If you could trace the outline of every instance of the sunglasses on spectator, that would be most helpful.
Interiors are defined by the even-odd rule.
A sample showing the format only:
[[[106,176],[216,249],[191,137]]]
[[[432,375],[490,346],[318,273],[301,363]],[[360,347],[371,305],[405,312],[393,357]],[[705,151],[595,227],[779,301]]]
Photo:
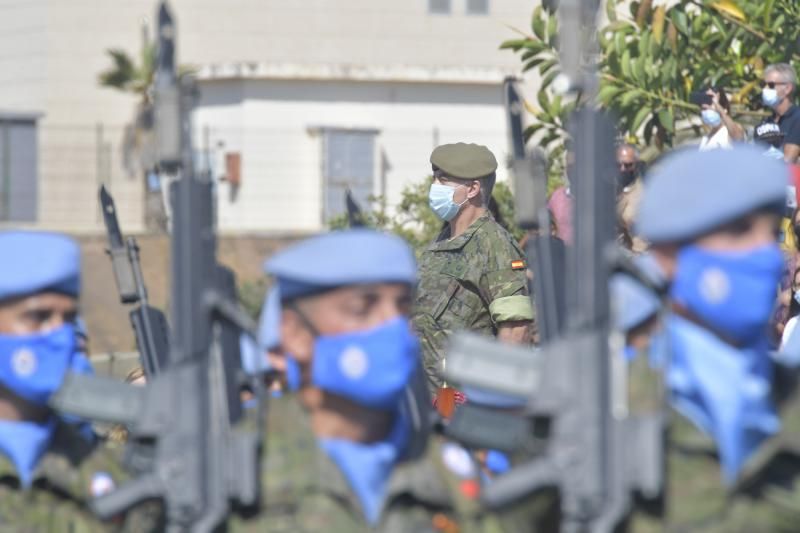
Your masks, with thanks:
[[[771,82],[762,81],[761,84],[761,88],[768,87],[771,89],[774,89],[776,85],[784,85],[788,83],[789,82],[777,82],[769,81]]]
[[[635,163],[633,162],[619,162],[620,169],[621,168],[625,168],[625,169],[629,168],[633,168],[635,165]]]

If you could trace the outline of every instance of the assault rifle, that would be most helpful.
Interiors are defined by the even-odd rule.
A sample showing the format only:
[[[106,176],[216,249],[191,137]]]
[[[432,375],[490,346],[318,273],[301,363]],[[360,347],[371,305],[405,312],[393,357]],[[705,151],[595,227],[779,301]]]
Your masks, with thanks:
[[[567,252],[565,322],[561,323],[556,295],[545,286],[552,282],[553,268],[546,245],[529,247],[529,262],[538,280],[537,307],[546,329],[540,349],[533,351],[466,334],[455,335],[448,352],[447,378],[462,384],[527,398],[524,418],[466,404],[456,411],[446,433],[470,446],[511,452],[530,449],[535,420],[548,420],[547,445],[529,460],[497,478],[482,491],[482,503],[495,510],[535,495],[538,490],[555,487],[560,495],[562,532],[612,532],[628,517],[638,499],[656,504],[648,510],[660,511],[665,481],[664,453],[666,417],[663,411],[632,416],[627,405],[627,370],[622,357],[622,339],[610,331],[609,278],[613,270],[630,267],[629,262],[619,265],[615,236],[614,125],[608,116],[585,105],[572,116],[571,133],[576,152],[573,181],[575,243]],[[593,95],[595,81],[582,70],[587,53],[581,40],[592,33],[597,1],[561,0],[562,60],[566,83],[575,97]],[[519,223],[547,231],[543,166],[526,153],[512,122],[516,195],[528,195],[517,202]],[[507,103],[519,102],[512,94]]]
[[[140,476],[90,503],[94,512],[103,519],[113,517],[145,499],[160,499],[164,504],[168,531],[209,532],[221,526],[233,509],[250,511],[259,500],[259,461],[261,444],[260,411],[254,424],[241,407],[240,391],[243,383],[237,336],[242,332],[256,337],[256,326],[235,302],[232,274],[217,263],[212,211],[212,185],[208,177],[195,174],[192,163],[191,112],[197,91],[191,76],[177,77],[175,66],[175,25],[165,1],[161,3],[158,15],[158,60],[154,86],[155,124],[161,170],[178,176],[170,190],[173,207],[172,256],[172,338],[165,368],[143,388],[120,384],[114,380],[70,374],[51,403],[55,408],[100,421],[123,423],[129,428],[129,441],[152,443],[152,458]]]
[[[168,339],[169,334],[167,322],[163,312],[149,305],[147,291],[141,269],[139,258],[139,248],[136,239],[129,236],[124,242],[119,224],[114,200],[105,187],[101,186],[99,196],[109,244],[107,251],[110,258],[121,302],[125,304],[138,304],[129,314],[142,364],[146,377],[151,378],[163,369],[169,348]]]

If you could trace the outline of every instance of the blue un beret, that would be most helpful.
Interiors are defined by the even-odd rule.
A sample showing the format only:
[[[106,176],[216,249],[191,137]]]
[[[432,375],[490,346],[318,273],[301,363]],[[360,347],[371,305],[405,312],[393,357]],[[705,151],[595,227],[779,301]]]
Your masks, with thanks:
[[[614,327],[623,332],[627,332],[646,321],[657,313],[661,307],[661,301],[655,292],[627,273],[615,273],[610,280],[610,295],[613,303],[614,319]],[[652,255],[644,254],[635,258],[634,261],[644,275],[648,276],[653,283],[659,285],[664,282],[665,277]]]
[[[267,293],[263,304],[259,321],[259,336],[258,343],[263,349],[268,351],[277,348],[280,344],[280,325],[281,317],[280,294],[276,287],[272,287]]]
[[[52,291],[78,297],[80,289],[80,249],[76,242],[72,239],[60,234],[29,231],[0,231],[0,255],[3,259],[0,263],[0,300],[30,295],[47,291]]]
[[[781,161],[763,157],[763,149],[747,145],[737,145],[731,150],[681,150],[669,156],[647,177],[636,223],[636,232],[652,243],[682,242],[698,237],[760,208],[772,208],[779,214],[783,211],[786,199],[786,188],[789,182],[789,168]]]
[[[399,237],[367,229],[354,229],[328,233],[302,241],[278,253],[265,263],[265,271],[275,277],[281,301],[312,294],[347,285],[390,282],[399,282],[414,285],[416,281],[416,265],[413,252],[407,244]]]

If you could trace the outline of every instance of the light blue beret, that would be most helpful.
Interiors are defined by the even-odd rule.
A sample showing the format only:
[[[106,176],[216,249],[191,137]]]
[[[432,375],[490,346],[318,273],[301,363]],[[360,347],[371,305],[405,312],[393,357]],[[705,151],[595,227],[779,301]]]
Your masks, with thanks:
[[[18,231],[0,231],[0,277],[0,300],[30,295],[46,291],[52,291],[78,297],[80,289],[80,248],[74,240],[61,234],[30,231]]]
[[[367,229],[354,229],[332,232],[308,239],[282,250],[265,263],[265,271],[275,277],[281,301],[312,294],[347,285],[390,282],[416,284],[416,265],[414,255],[409,246],[399,237]]]
[[[266,293],[259,320],[259,335],[258,344],[265,350],[272,350],[278,347],[280,343],[280,324],[281,318],[280,295],[276,287],[274,286]]]
[[[763,149],[748,145],[737,145],[731,150],[719,150],[701,151],[684,149],[666,157],[645,180],[645,186],[636,222],[636,232],[652,243],[676,243],[693,239],[760,208],[775,209],[777,213],[783,212],[786,196],[786,188],[789,183],[789,169],[784,162],[762,157]]]
[[[267,371],[270,367],[266,354],[260,347],[250,336],[242,334],[240,337],[240,354],[243,371],[250,375],[256,375]]]
[[[652,290],[630,275],[625,273],[615,273],[610,280],[610,295],[612,300],[614,315],[614,327],[623,332],[627,332],[646,321],[657,313],[661,307],[661,302],[658,296]],[[634,261],[643,273],[649,277],[652,282],[659,284],[663,283],[665,277],[652,256],[645,254],[637,257]]]

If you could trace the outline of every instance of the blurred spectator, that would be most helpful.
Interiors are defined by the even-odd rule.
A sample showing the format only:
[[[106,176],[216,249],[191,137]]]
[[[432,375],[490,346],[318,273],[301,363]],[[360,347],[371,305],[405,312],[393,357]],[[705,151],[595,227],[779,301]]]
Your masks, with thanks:
[[[790,295],[791,299],[788,308],[788,318],[783,329],[781,340],[781,349],[786,343],[786,342],[791,336],[797,324],[798,319],[798,315],[800,315],[800,268],[796,268],[793,272],[792,281],[790,289]]]
[[[780,339],[783,333],[784,327],[789,317],[789,309],[792,296],[793,276],[795,272],[800,266],[800,211],[795,209],[790,218],[782,223],[782,231],[781,246],[785,258],[783,274],[780,289],[780,295],[774,317],[774,328],[777,338]]]
[[[765,69],[762,84],[762,103],[773,110],[773,114],[770,120],[778,124],[783,135],[783,143],[781,147],[786,162],[795,163],[800,155],[800,113],[792,101],[795,92],[797,81],[796,72],[791,65],[785,63],[771,64]]]
[[[710,88],[705,93],[711,97],[711,104],[703,104],[701,114],[702,122],[710,129],[701,139],[699,150],[730,149],[733,141],[743,141],[745,137],[744,130],[730,115],[730,104],[724,89],[718,88],[714,89]]]
[[[646,249],[646,243],[633,235],[632,228],[642,193],[642,182],[641,177],[643,166],[638,149],[631,144],[623,143],[616,147],[616,160],[618,165],[617,198],[617,206],[618,228],[621,244],[627,248],[639,253]]]
[[[555,227],[556,231],[556,236],[566,243],[571,245],[573,242],[573,231],[572,218],[573,200],[568,181],[566,184],[558,187],[552,192],[548,201],[548,208],[552,216],[551,220]]]

